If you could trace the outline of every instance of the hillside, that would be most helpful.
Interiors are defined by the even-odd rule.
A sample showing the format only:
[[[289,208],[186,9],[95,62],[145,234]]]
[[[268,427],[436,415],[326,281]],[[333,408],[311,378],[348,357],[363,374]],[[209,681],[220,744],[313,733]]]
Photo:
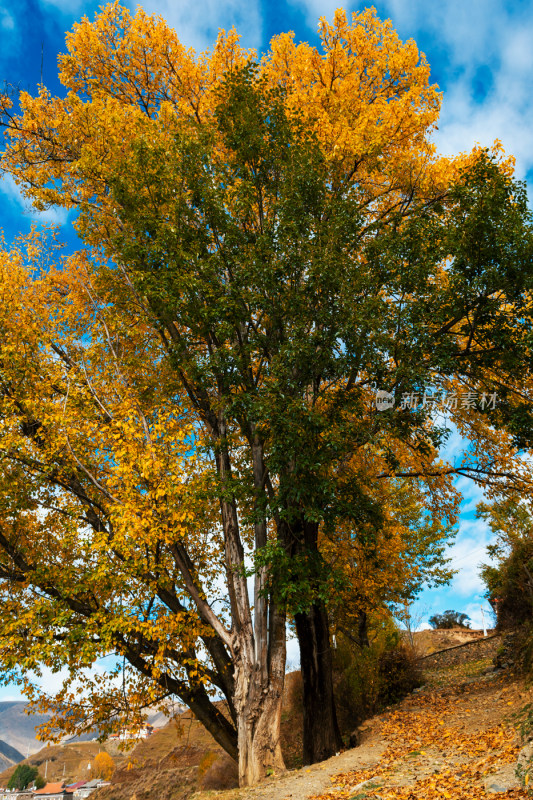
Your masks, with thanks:
[[[288,676],[283,716],[283,747],[290,770],[282,776],[273,776],[255,789],[231,789],[231,766],[226,758],[194,721],[189,720],[181,732],[176,731],[177,743],[171,728],[163,731],[149,743],[152,753],[148,758],[148,742],[134,751],[130,768],[117,771],[110,786],[97,792],[93,800],[197,800],[342,800],[346,798],[392,800],[483,800],[500,791],[499,798],[525,798],[513,772],[521,745],[516,731],[514,715],[533,695],[521,680],[507,670],[493,671],[492,660],[500,644],[499,638],[484,640],[481,632],[448,631],[427,631],[417,644],[428,654],[472,640],[472,645],[447,653],[431,656],[425,671],[425,685],[400,703],[363,724],[360,729],[361,744],[323,763],[304,768],[296,768],[301,726],[296,673]]]
[[[92,796],[101,800],[136,797],[164,798],[169,787],[173,787],[173,798],[187,798],[193,789],[228,787],[235,787],[237,783],[235,766],[203,727],[186,712],[167,724],[163,714],[149,717],[156,730],[152,736],[138,744],[130,751],[123,751],[115,740],[100,744],[96,742],[75,742],[44,747],[25,762],[37,766],[49,781],[62,780],[72,782],[88,777],[88,766],[100,749],[112,755],[117,768],[111,786]],[[300,763],[301,737],[301,711],[298,698],[298,672],[287,675],[282,725],[286,763],[293,767]],[[14,768],[0,772],[0,786],[5,786]]]
[[[421,656],[425,656],[440,650],[453,647],[483,638],[483,630],[473,630],[456,627],[458,628],[417,631],[413,635],[415,649]],[[489,636],[494,632],[490,630],[486,632]]]
[[[93,761],[97,753],[101,750],[109,751],[110,747],[94,742],[79,742],[65,745],[49,745],[43,748],[38,752],[25,759],[23,763],[38,767],[40,774],[50,782],[54,782],[63,780],[68,783],[83,779],[88,779],[89,775],[88,767]],[[0,786],[6,785],[13,771],[12,767],[4,770],[0,775]],[[119,761],[123,758],[119,757]]]
[[[0,772],[23,760],[24,756],[17,750],[9,745],[4,741],[0,739]]]
[[[299,693],[299,672],[287,675],[282,722],[282,742],[288,770],[284,775],[273,776],[255,790],[236,789],[236,767],[189,712],[159,730],[128,753],[120,752],[116,743],[106,743],[102,747],[114,757],[117,767],[110,785],[93,794],[92,800],[188,800],[258,800],[342,800],[349,797],[388,800],[422,800],[442,798],[449,800],[482,800],[498,790],[503,798],[524,798],[513,773],[521,745],[516,730],[515,713],[533,698],[533,691],[509,670],[494,670],[492,660],[501,643],[499,637],[485,640],[475,632],[426,631],[418,644],[426,650],[424,687],[360,726],[360,745],[320,764],[304,768],[299,765],[301,742],[301,697]],[[87,765],[101,746],[96,742],[47,748],[28,760],[43,768],[48,759],[48,778],[72,780],[86,777]],[[474,644],[439,654],[443,642],[452,648],[466,640],[471,639]],[[8,772],[0,776],[1,786]]]

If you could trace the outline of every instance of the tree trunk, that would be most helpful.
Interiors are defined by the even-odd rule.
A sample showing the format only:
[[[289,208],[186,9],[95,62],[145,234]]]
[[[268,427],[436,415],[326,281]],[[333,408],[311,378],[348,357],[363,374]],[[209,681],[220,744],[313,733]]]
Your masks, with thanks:
[[[358,643],[361,648],[369,648],[368,627],[368,617],[366,611],[361,611],[359,614],[357,626],[358,636]]]
[[[284,681],[286,647],[285,614],[271,602],[268,639],[268,664],[266,665],[256,659],[254,649],[244,637],[239,643],[238,651],[239,655],[235,660],[234,678],[235,682],[234,702],[237,718],[239,786],[254,785],[273,772],[283,772],[285,768],[280,742],[281,707]],[[262,652],[261,646],[257,649]]]
[[[295,614],[296,629],[300,647],[301,661],[301,670],[303,682],[303,764],[310,764],[326,759],[338,752],[343,744],[337,720],[333,691],[332,658],[329,637],[329,625],[324,603],[316,601],[307,612]]]
[[[261,781],[269,774],[283,772],[285,768],[279,737],[281,716],[281,703],[282,691],[275,691],[273,687],[268,687],[266,695],[259,685],[249,686],[248,701],[242,712],[238,717],[238,745],[239,755],[238,762],[239,786],[251,786]]]

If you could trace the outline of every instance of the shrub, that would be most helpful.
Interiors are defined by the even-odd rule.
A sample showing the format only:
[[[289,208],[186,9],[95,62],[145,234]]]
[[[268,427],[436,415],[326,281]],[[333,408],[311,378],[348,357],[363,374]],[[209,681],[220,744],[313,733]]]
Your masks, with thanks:
[[[379,671],[380,681],[379,700],[380,704],[387,705],[398,701],[422,684],[422,674],[417,657],[412,648],[403,642],[399,642],[396,646],[383,652],[379,660]]]
[[[238,772],[236,763],[226,753],[207,753],[199,767],[199,781],[201,790],[222,790],[234,788],[238,787]],[[205,770],[201,766],[205,760]]]
[[[209,751],[204,754],[198,766],[198,776],[199,780],[201,779],[217,759],[217,752]]]
[[[338,635],[336,648],[333,655],[334,667],[334,688],[339,724],[342,731],[349,732],[365,719],[373,714],[376,708],[379,695],[379,669],[378,664],[379,654],[376,647],[360,648],[354,645],[346,638]]]
[[[377,625],[372,632],[371,642],[368,647],[362,647],[340,633],[337,637],[337,646],[334,652],[335,695],[340,726],[343,733],[349,733],[364,720],[392,702],[396,702],[422,683],[421,674],[415,652],[402,641],[399,633],[390,619]]]
[[[465,614],[452,610],[448,610],[440,614],[436,614],[429,618],[429,624],[435,629],[451,629],[457,627],[468,629],[470,628],[470,618]]]

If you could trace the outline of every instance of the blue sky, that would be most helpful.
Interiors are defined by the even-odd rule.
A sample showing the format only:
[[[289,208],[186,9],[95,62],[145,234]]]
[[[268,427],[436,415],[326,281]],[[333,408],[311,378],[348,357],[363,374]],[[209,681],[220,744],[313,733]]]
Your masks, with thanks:
[[[374,4],[380,17],[391,18],[402,39],[414,38],[431,65],[432,79],[443,92],[441,119],[435,138],[441,153],[455,153],[469,149],[477,142],[487,145],[500,138],[506,150],[517,157],[517,176],[530,182],[533,177],[533,148],[530,141],[533,124],[533,94],[530,83],[533,72],[533,0],[386,0]],[[162,15],[176,30],[183,43],[201,50],[211,45],[220,27],[236,27],[245,45],[265,50],[272,36],[283,31],[294,30],[297,39],[319,44],[316,32],[319,15],[330,19],[338,4],[329,0],[298,0],[272,3],[265,0],[147,0],[142,4],[147,12]],[[62,92],[57,80],[57,54],[64,50],[64,32],[85,14],[91,18],[101,3],[73,0],[0,0],[0,80],[34,93],[41,78],[52,92]],[[483,494],[472,482],[462,478],[460,486],[465,496],[457,540],[450,552],[459,573],[449,588],[423,592],[414,615],[426,620],[430,614],[452,608],[469,613],[476,626],[480,625],[483,588],[477,572],[490,536],[485,525],[475,518],[475,506]],[[18,232],[27,230],[34,219],[68,224],[66,212],[48,211],[43,215],[29,209],[10,179],[0,181],[1,225],[9,239]],[[0,688],[0,700],[17,696],[16,691]],[[290,643],[289,659],[296,664],[296,643]],[[347,11],[363,10],[365,4],[346,4]],[[460,444],[457,437],[452,437],[449,453]],[[133,11],[137,3],[124,1]]]

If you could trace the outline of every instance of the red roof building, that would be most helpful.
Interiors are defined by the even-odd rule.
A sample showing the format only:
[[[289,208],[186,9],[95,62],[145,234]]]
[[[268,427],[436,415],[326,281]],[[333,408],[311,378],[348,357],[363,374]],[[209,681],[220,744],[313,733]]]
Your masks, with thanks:
[[[57,782],[55,783],[49,783],[45,785],[45,787],[34,792],[34,797],[38,797],[42,800],[60,800],[63,798],[67,797],[65,787],[63,782]]]

